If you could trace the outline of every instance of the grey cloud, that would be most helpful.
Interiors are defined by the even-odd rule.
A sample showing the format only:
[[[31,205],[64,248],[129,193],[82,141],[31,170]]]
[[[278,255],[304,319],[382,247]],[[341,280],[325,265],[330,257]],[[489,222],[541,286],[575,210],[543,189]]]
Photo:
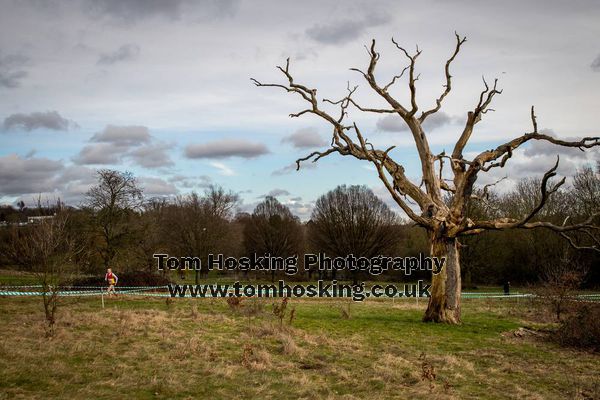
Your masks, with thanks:
[[[0,158],[0,194],[5,195],[19,195],[52,191],[54,188],[53,180],[57,173],[64,169],[62,162],[43,158],[23,158],[15,154],[10,154]]]
[[[302,221],[306,221],[310,218],[312,210],[314,207],[314,202],[304,202],[294,200],[284,203],[290,210],[293,214],[299,217]]]
[[[156,16],[164,17],[170,19],[177,19],[181,16],[182,0],[172,0],[168,1],[158,0],[90,0],[84,3],[90,13],[95,16],[106,16],[120,20],[134,20]]]
[[[128,155],[140,166],[148,168],[153,168],[170,166],[175,165],[166,151],[168,147],[159,143],[157,144],[143,146],[130,152]]]
[[[376,126],[378,130],[383,131],[390,132],[394,132],[407,131],[408,129],[405,122],[398,116],[393,114],[389,114],[377,120]]]
[[[385,186],[382,185],[380,186],[371,187],[371,189],[376,196],[381,200],[393,211],[398,214],[401,218],[405,218],[406,214],[393,199],[389,192]],[[415,204],[410,207],[415,211],[417,211],[418,206]]]
[[[134,125],[128,126],[123,126],[107,125],[103,130],[93,135],[90,139],[91,144],[85,146],[80,150],[79,154],[72,159],[76,164],[83,165],[112,165],[121,163],[124,158],[128,158],[138,165],[148,168],[155,168],[172,166],[174,164],[167,152],[170,146],[160,143],[153,142],[153,137],[151,136],[147,127]]]
[[[296,49],[296,53],[291,57],[294,61],[301,61],[309,59],[314,59],[318,57],[318,53],[316,49],[311,47],[309,48],[304,48]],[[289,57],[289,53],[285,52],[281,52],[281,58],[285,58]]]
[[[202,176],[198,176],[189,188],[200,187],[206,188],[213,184],[212,180],[213,179],[206,175],[200,175]]]
[[[556,156],[546,155],[548,156],[529,158],[525,160],[521,164],[517,164],[519,170],[524,172],[516,172],[516,174],[525,177],[531,177],[532,173],[541,176],[553,167],[556,161]],[[565,176],[571,175],[576,172],[578,164],[568,159],[563,159],[559,160],[558,174]]]
[[[344,19],[338,20],[326,25],[316,24],[306,30],[305,33],[309,38],[317,42],[325,44],[344,44],[360,37],[368,28],[387,24],[391,19],[388,14],[378,14],[372,13],[360,19]]]
[[[290,192],[286,190],[282,189],[272,189],[268,194],[268,196],[276,197],[281,196],[289,196],[290,194]]]
[[[80,181],[87,184],[92,184],[96,182],[95,170],[91,168],[78,166],[67,166],[61,173],[59,180],[63,182]]]
[[[126,44],[121,46],[116,50],[109,53],[105,53],[101,54],[97,62],[98,65],[111,65],[119,62],[128,61],[134,60],[138,58],[140,53],[140,46],[133,44]]]
[[[315,128],[310,127],[308,128],[303,128],[290,135],[283,138],[281,142],[284,143],[288,142],[292,144],[295,148],[313,148],[323,146],[327,144],[327,143],[319,134]]]
[[[293,163],[272,172],[271,176],[280,176],[289,174],[295,172],[297,172],[297,167],[296,163]],[[303,162],[305,163],[301,163],[300,171],[301,170],[311,169],[315,169],[317,168],[316,163],[308,162]]]
[[[185,147],[185,153],[186,157],[194,159],[199,158],[223,158],[234,157],[253,158],[267,154],[270,152],[264,144],[260,143],[250,142],[245,140],[235,139],[226,139],[200,144],[191,144]]]
[[[194,20],[205,20],[215,18],[219,18],[233,15],[237,9],[239,0],[203,0],[199,1],[183,0],[105,0],[84,0],[84,7],[91,16],[96,17],[107,17],[117,22],[126,23],[131,23],[139,20],[156,17],[172,20],[177,20],[185,17]]]
[[[30,61],[28,57],[18,54],[11,54],[4,56],[0,55],[0,87],[8,88],[10,89],[19,87],[23,79],[28,76],[28,72],[22,68]]]
[[[461,123],[463,119],[460,117],[451,116],[443,112],[439,111],[435,113],[427,117],[427,118],[423,124],[424,129],[431,130],[436,129],[445,125]]]
[[[29,114],[19,113],[12,114],[4,119],[3,126],[3,130],[21,129],[26,131],[30,131],[43,128],[51,130],[61,131],[65,131],[73,127],[79,126],[74,122],[64,118],[56,111],[48,111],[46,112],[33,112]]]
[[[77,156],[73,157],[72,161],[77,164],[82,165],[107,165],[120,163],[123,153],[123,148],[111,143],[97,143],[99,144],[87,145],[82,148]]]
[[[168,180],[169,182],[176,183],[186,181],[184,180],[189,179],[189,177],[184,175],[172,175]]]
[[[288,201],[283,204],[288,207],[293,214],[297,216],[303,221],[307,221],[310,217],[312,210],[314,206],[314,201],[308,202]],[[239,207],[238,212],[246,212],[251,214],[255,208],[262,200],[258,200],[254,202],[248,203],[242,202]],[[260,196],[256,199],[263,199],[265,196]]]
[[[95,134],[89,141],[96,142],[112,143],[121,146],[134,146],[151,142],[151,136],[147,127],[143,126],[123,126],[107,125],[104,130]]]
[[[15,154],[11,154],[0,158],[0,196],[10,196],[21,197],[27,201],[29,196],[37,198],[39,194],[43,200],[50,200],[59,198],[71,205],[77,205],[83,198],[84,194],[95,182],[94,169],[78,166],[71,166],[65,167],[62,162],[45,158],[22,158]]]
[[[477,183],[481,186],[494,182],[501,178],[506,177],[501,185],[496,186],[496,190],[503,191],[512,188],[516,185],[519,179],[528,178],[541,178],[548,170],[554,166],[557,160],[557,155],[560,155],[560,160],[557,172],[557,176],[552,180],[555,182],[562,177],[571,177],[582,167],[589,164],[600,157],[600,151],[596,149],[589,149],[584,152],[577,149],[568,148],[541,141],[532,141],[524,151],[516,151],[508,161],[505,168],[499,169],[492,169],[489,173],[480,175]],[[545,131],[548,134],[552,132]]]
[[[139,181],[143,189],[145,197],[159,197],[175,195],[179,192],[173,184],[166,181],[160,178],[152,177],[140,177]]]
[[[556,162],[556,154],[552,155],[541,155],[534,157],[528,157],[525,155],[518,157],[513,160],[508,162],[508,170],[503,173],[511,179],[536,177],[540,177],[554,166]],[[557,171],[559,176],[570,176],[575,173],[580,163],[573,159],[561,158],[559,164]],[[495,171],[499,174],[504,171]]]
[[[590,149],[582,152],[579,148],[559,146],[544,140],[533,140],[528,143],[524,153],[527,157],[544,156],[550,156],[563,155],[570,158],[575,158],[586,159],[591,154],[599,151],[596,149]],[[553,137],[557,136],[555,132],[549,129],[544,129],[539,132]],[[577,141],[582,138],[566,137],[568,138],[560,138],[569,141]],[[565,160],[561,160],[561,162]]]
[[[174,175],[168,179],[169,182],[180,186],[186,188],[191,189],[201,187],[199,188],[204,188],[208,187],[212,184],[212,180],[209,176],[205,175],[196,176]]]
[[[16,71],[6,71],[0,70],[0,87],[11,88],[15,88],[19,87],[22,79],[28,76],[27,72],[22,70]]]
[[[590,66],[593,71],[596,72],[600,72],[600,53],[594,60]]]
[[[95,170],[90,168],[72,165],[65,168],[58,176],[55,180],[54,186],[63,201],[70,205],[78,205],[83,199],[84,195],[96,182]]]
[[[389,132],[401,132],[408,131],[408,127],[402,118],[395,114],[389,114],[377,120],[376,126],[378,130]],[[423,129],[427,131],[431,131],[445,125],[460,123],[463,120],[459,117],[454,117],[440,111],[429,116],[428,116],[423,125]]]

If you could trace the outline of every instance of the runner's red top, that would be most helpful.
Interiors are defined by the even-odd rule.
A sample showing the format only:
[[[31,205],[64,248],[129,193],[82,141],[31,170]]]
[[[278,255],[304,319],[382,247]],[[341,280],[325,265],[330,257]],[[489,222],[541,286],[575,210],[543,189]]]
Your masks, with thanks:
[[[106,273],[105,278],[105,280],[109,282],[110,284],[114,284],[118,281],[118,277],[114,273],[110,272],[111,273]]]

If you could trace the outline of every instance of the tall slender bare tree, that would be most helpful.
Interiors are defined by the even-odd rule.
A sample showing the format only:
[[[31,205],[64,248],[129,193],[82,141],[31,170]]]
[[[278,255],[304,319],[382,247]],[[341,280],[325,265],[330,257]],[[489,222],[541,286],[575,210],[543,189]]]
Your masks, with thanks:
[[[586,137],[578,141],[563,140],[539,132],[533,106],[531,110],[532,130],[493,149],[484,151],[469,160],[462,154],[476,125],[490,109],[493,98],[502,92],[497,87],[497,78],[491,86],[484,80],[484,86],[473,109],[468,112],[465,124],[451,154],[432,152],[424,126],[425,121],[440,110],[452,87],[450,67],[467,39],[456,34],[456,46],[444,65],[445,84],[433,107],[420,112],[416,97],[418,76],[415,67],[421,52],[418,48],[412,53],[403,48],[392,37],[392,42],[406,58],[408,65],[398,74],[383,84],[376,78],[375,71],[380,58],[374,39],[367,49],[369,60],[366,70],[351,68],[363,76],[370,87],[386,104],[386,108],[371,108],[360,105],[352,98],[358,87],[348,87],[348,95],[337,101],[323,99],[319,101],[316,89],[296,82],[291,74],[289,58],[284,67],[277,67],[286,79],[286,83],[264,83],[252,78],[257,86],[279,88],[298,95],[308,103],[308,107],[289,116],[298,117],[308,114],[316,115],[332,126],[331,147],[322,151],[316,151],[296,161],[299,170],[302,161],[315,161],[334,153],[367,161],[374,165],[381,180],[395,201],[410,218],[428,231],[432,255],[446,258],[446,267],[438,274],[432,276],[432,294],[424,317],[425,321],[459,323],[461,318],[461,281],[458,240],[462,236],[479,234],[488,230],[511,229],[549,229],[566,236],[577,230],[583,229],[599,233],[598,210],[582,221],[558,225],[535,219],[550,195],[558,190],[565,180],[550,184],[550,179],[556,175],[559,160],[541,179],[539,202],[521,218],[499,218],[488,220],[473,220],[468,213],[468,203],[480,197],[475,194],[474,186],[479,174],[505,166],[515,150],[531,140],[545,141],[561,146],[585,149],[600,145],[600,137]],[[422,176],[420,184],[413,182],[406,176],[404,166],[389,155],[395,146],[377,150],[367,139],[356,122],[347,121],[350,106],[367,113],[395,114],[401,117],[412,135],[420,160]],[[388,90],[399,82],[407,72],[410,105],[402,104]],[[442,175],[445,162],[450,165],[453,178],[447,181]],[[321,107],[324,102],[340,107],[334,114]],[[588,247],[598,250],[598,243],[594,242]],[[444,202],[444,192],[450,195],[449,201]],[[416,207],[411,206],[409,199],[416,203]]]

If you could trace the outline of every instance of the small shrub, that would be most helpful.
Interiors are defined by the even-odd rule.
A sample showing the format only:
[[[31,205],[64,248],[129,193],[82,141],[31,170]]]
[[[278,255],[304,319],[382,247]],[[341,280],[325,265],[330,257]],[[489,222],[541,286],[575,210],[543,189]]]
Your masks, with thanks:
[[[169,297],[167,297],[165,301],[166,306],[167,310],[169,310],[171,309],[171,305],[172,305],[174,301],[173,298]]]
[[[555,333],[555,337],[559,344],[563,346],[585,348],[600,351],[600,305],[594,304],[586,304],[579,306],[575,314],[563,320]]]
[[[273,315],[274,315],[278,318],[280,322],[280,326],[283,326],[283,321],[285,317],[288,301],[288,297],[283,297],[280,304],[273,303]]]
[[[42,296],[44,308],[45,315],[45,319],[46,323],[44,329],[45,337],[50,338],[54,337],[55,331],[56,318],[57,310],[59,302],[59,297],[58,295],[59,287],[45,284],[43,286],[43,296]]]
[[[190,316],[192,319],[196,319],[198,316],[199,315],[197,307],[195,304],[191,304],[190,309]]]
[[[226,300],[228,305],[232,310],[236,310],[240,309],[243,305],[242,304],[242,299],[243,298],[234,296],[232,297],[228,297]]]
[[[256,347],[249,343],[244,345],[243,350],[241,364],[245,367],[249,369],[259,370],[263,370],[267,368],[271,365],[271,354],[266,350],[260,347]]]
[[[350,307],[350,303],[343,305],[340,308],[341,318],[344,319],[349,319],[351,318]]]
[[[290,355],[298,354],[302,352],[300,348],[296,343],[294,339],[289,333],[285,332],[281,332],[278,338],[282,346],[281,350],[283,354]]]
[[[435,369],[433,365],[429,362],[425,360],[423,361],[422,362],[422,379],[431,381],[435,380],[436,376]]]
[[[253,316],[262,314],[264,311],[264,303],[258,299],[250,298],[249,298],[245,304],[246,306],[244,312],[245,310],[245,315],[249,316]]]
[[[566,256],[555,264],[548,267],[541,277],[541,286],[535,291],[542,303],[554,314],[556,321],[560,322],[562,317],[570,312],[570,309],[573,302],[573,298],[577,290],[580,286],[585,275],[585,271],[573,266],[571,261]]]
[[[248,368],[250,366],[251,362],[254,352],[253,348],[251,344],[245,344],[243,350],[241,364],[246,367]]]
[[[434,385],[434,381],[436,380],[436,374],[434,365],[428,360],[425,353],[421,353],[419,358],[421,361],[421,380],[424,381],[426,380],[429,381],[430,389],[433,389]]]

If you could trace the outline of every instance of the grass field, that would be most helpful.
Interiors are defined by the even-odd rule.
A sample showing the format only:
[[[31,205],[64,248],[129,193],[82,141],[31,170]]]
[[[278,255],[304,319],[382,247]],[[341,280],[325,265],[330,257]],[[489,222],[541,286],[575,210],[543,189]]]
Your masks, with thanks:
[[[58,315],[58,325],[54,339],[45,338],[42,306],[39,298],[0,298],[0,325],[3,331],[0,346],[0,398],[216,398],[249,397],[322,399],[327,398],[449,398],[526,398],[533,399],[600,398],[600,355],[562,348],[536,336],[517,337],[512,332],[522,326],[532,326],[527,300],[465,300],[463,324],[459,326],[424,324],[420,320],[424,303],[417,304],[412,300],[355,303],[345,300],[290,300],[283,324],[272,313],[274,300],[245,300],[240,307],[232,308],[222,299],[154,299],[122,296],[108,300],[103,310],[98,298],[66,298]],[[289,317],[293,308],[294,316],[290,324]]]
[[[32,273],[18,271],[12,270],[4,270],[0,269],[0,285],[34,285],[39,284],[39,279]]]

